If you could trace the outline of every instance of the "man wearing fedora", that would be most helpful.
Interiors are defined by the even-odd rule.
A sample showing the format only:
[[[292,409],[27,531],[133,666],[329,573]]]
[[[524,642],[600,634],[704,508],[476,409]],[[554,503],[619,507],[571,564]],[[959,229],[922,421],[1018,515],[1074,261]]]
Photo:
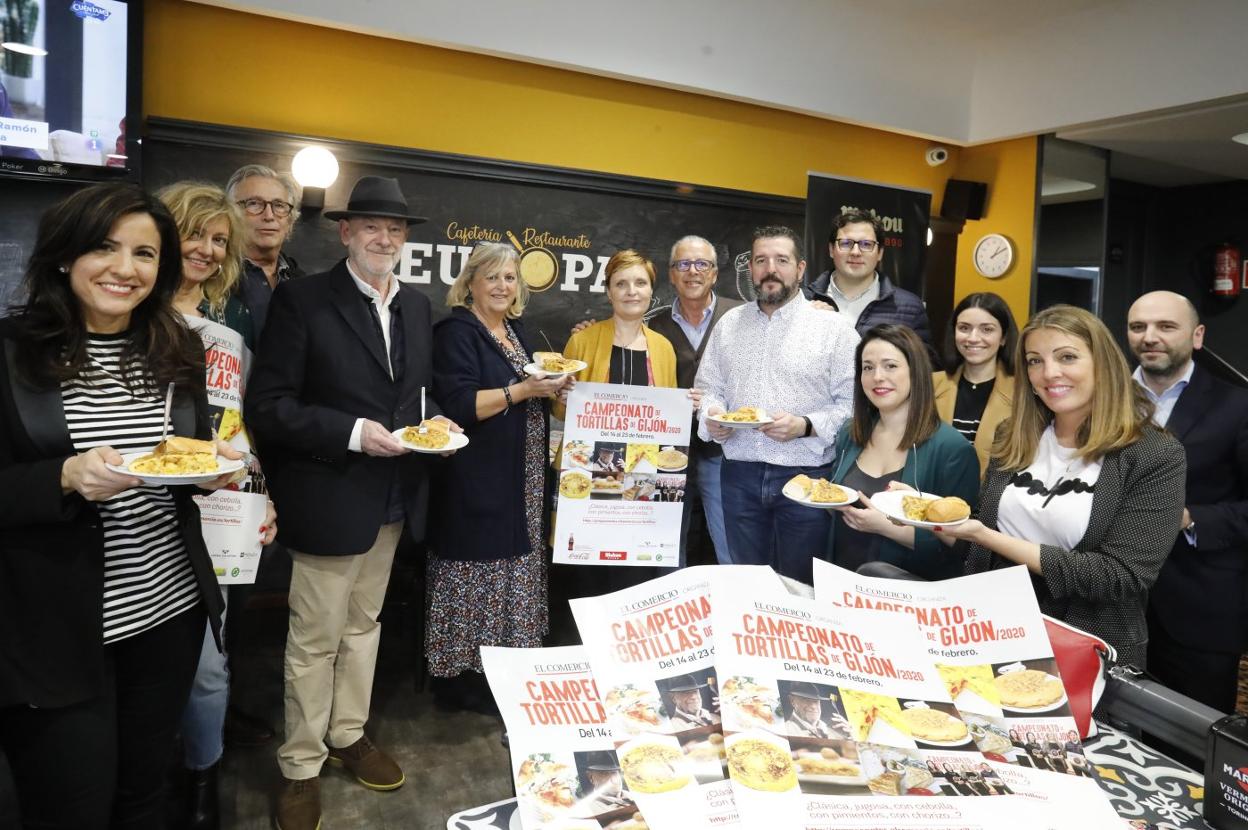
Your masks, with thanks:
[[[635,805],[623,787],[623,782],[619,765],[613,752],[594,752],[589,756],[585,774],[589,787],[587,799],[578,806],[577,812],[585,817],[601,815],[623,809],[636,809]]]
[[[432,387],[431,303],[413,287],[401,284],[392,276],[410,225],[425,220],[411,215],[396,179],[367,176],[355,183],[346,209],[323,214],[335,221],[348,256],[326,272],[277,285],[262,340],[273,347],[259,349],[246,401],[246,420],[258,445],[273,498],[283,517],[279,540],[290,550],[293,562],[289,599],[289,629],[285,655],[285,742],[277,752],[284,785],[277,804],[279,830],[315,830],[320,824],[319,774],[324,761],[345,767],[365,788],[396,790],[406,779],[400,767],[365,735],[380,631],[378,619],[403,524],[417,541],[425,535],[428,458],[409,452],[390,432],[421,419],[422,389]],[[429,414],[441,417],[437,402],[427,401]]]
[[[845,724],[843,728],[830,726],[825,720],[823,714],[823,703],[831,700],[831,695],[823,693],[816,684],[803,682],[792,683],[788,691],[788,698],[791,714],[786,721],[786,730],[789,735],[820,738],[849,738],[848,723],[834,713],[833,720],[838,720]]]
[[[720,716],[705,707],[702,690],[707,687],[707,683],[699,681],[696,677],[687,674],[675,678],[667,689],[672,703],[670,718],[674,727],[679,730],[708,725],[720,722]]]

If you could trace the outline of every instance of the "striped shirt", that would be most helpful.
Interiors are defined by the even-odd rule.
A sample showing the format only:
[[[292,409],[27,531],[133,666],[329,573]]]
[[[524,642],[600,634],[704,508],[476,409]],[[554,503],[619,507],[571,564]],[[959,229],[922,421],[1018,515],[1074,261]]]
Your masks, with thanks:
[[[175,503],[167,486],[139,486],[97,504],[104,535],[104,579],[103,640],[107,644],[144,632],[195,605],[199,599],[196,580],[179,530]],[[87,346],[88,359],[79,375],[62,383],[62,399],[71,440],[76,453],[100,446],[111,446],[122,454],[149,450],[160,441],[164,411],[164,396],[148,379],[135,391],[121,380],[120,359],[127,336],[91,334]]]

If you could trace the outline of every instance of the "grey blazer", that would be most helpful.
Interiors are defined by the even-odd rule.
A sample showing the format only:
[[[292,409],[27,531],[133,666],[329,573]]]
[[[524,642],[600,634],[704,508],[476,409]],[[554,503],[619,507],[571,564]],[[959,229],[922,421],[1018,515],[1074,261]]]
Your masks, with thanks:
[[[1169,434],[1150,425],[1136,444],[1106,455],[1095,487],[1088,528],[1074,551],[1041,544],[1041,574],[1030,575],[1042,612],[1100,637],[1117,649],[1119,662],[1145,666],[1148,635],[1145,618],[1148,595],[1173,544],[1185,501],[1185,457],[1182,445]],[[1012,474],[998,469],[995,460],[989,467],[981,489],[979,518],[985,526],[996,529],[999,502]],[[1015,564],[973,543],[966,550],[966,573],[977,573]]]

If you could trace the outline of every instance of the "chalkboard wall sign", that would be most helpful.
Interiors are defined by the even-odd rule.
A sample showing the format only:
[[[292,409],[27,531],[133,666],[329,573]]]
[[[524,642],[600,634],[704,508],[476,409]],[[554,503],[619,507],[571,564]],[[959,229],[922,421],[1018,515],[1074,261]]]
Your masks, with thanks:
[[[411,227],[398,275],[426,291],[439,315],[445,314],[444,296],[477,241],[512,243],[522,254],[522,272],[535,290],[525,317],[531,332],[543,331],[557,349],[561,347],[576,320],[609,316],[602,269],[613,252],[631,246],[655,261],[659,276],[653,313],[671,304],[673,293],[665,271],[672,242],[688,233],[704,236],[716,246],[721,266],[716,292],[729,297],[752,297],[747,265],[751,232],[758,225],[783,224],[800,230],[804,222],[804,200],[676,183],[485,159],[153,118],[143,145],[146,185],[154,189],[185,177],[224,183],[235,168],[247,163],[262,163],[286,171],[295,152],[308,144],[324,145],[338,157],[341,174],[325,195],[327,209],[345,205],[354,182],[363,174],[397,177],[414,214],[429,217],[429,222]],[[316,214],[304,214],[287,249],[307,272],[323,271],[344,255],[335,224]]]

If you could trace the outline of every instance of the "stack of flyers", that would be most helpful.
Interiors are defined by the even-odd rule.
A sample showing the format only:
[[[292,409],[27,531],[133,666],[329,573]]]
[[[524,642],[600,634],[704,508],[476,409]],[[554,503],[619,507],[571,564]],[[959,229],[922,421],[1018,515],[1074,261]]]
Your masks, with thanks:
[[[788,595],[774,571],[765,567],[700,567],[686,568],[625,590],[599,597],[573,600],[571,606],[582,641],[602,693],[606,720],[614,736],[623,780],[653,830],[739,826],[726,773],[726,758],[719,705],[722,693],[715,671],[712,628],[713,594],[721,583],[736,585],[742,591],[783,596]]]
[[[856,608],[843,608],[798,597],[760,599],[757,592],[717,586],[713,620],[727,762],[743,826],[827,827],[826,810],[851,796],[1001,796],[1010,792],[980,752],[919,639],[911,618]]]
[[[1086,758],[1026,567],[1020,566],[937,582],[896,581],[862,576],[823,562],[815,561],[815,592],[820,604],[894,612],[918,625],[918,633],[979,749],[992,761],[1028,766],[1045,771],[1091,777],[1092,769]]]
[[[519,815],[525,830],[640,830],[646,826],[637,806],[623,784],[608,721],[583,647],[575,646],[539,649],[481,647],[482,660],[486,675],[508,732]]]

